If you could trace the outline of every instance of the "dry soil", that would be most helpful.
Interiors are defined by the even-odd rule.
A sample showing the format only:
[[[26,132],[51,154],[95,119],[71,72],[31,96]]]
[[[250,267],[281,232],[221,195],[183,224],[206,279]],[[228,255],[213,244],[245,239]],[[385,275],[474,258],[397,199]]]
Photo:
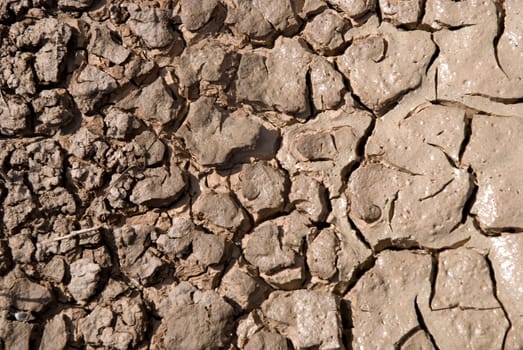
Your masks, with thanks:
[[[0,15],[0,349],[183,349],[309,350],[390,349],[523,349],[523,0],[1,0]]]

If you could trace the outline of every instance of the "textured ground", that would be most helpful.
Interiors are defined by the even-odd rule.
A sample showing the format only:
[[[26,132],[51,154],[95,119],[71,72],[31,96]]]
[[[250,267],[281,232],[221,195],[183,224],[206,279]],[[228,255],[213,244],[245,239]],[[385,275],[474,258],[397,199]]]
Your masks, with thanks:
[[[2,219],[0,242],[0,349],[330,349],[523,349],[523,1],[517,0],[33,0],[1,0],[0,7],[0,193]]]

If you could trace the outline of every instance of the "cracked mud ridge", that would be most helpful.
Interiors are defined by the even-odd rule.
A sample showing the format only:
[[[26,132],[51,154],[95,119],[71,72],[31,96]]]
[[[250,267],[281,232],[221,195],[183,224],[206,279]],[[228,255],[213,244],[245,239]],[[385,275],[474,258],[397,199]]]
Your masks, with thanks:
[[[310,350],[365,349],[523,349],[523,64],[523,0],[1,0],[0,15],[0,349],[183,349]]]

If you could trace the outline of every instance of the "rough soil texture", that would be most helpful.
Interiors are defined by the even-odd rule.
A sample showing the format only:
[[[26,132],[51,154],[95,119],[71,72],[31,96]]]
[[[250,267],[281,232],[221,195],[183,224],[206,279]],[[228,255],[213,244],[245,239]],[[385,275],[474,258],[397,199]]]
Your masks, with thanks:
[[[523,0],[1,0],[0,15],[0,349],[183,349],[311,350],[366,349],[523,349]]]

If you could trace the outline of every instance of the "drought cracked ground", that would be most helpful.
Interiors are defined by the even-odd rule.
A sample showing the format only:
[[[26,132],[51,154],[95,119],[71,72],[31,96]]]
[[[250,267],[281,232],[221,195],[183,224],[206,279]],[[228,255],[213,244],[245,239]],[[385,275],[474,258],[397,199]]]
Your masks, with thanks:
[[[2,220],[0,242],[0,349],[7,349],[381,349],[523,349],[523,13],[522,0],[23,0],[3,0],[0,5],[0,194]]]

